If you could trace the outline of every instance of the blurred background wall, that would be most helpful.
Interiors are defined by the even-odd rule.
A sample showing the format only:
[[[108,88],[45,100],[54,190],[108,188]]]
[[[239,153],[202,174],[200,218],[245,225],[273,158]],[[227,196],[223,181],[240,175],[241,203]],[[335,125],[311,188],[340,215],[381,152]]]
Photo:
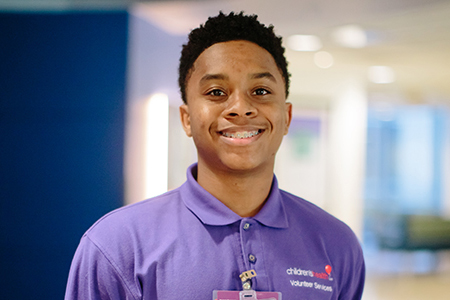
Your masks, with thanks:
[[[362,241],[369,275],[364,300],[442,298],[446,284],[450,283],[450,136],[449,132],[450,94],[450,2],[445,0],[387,1],[365,1],[287,0],[274,2],[267,0],[223,1],[94,1],[72,0],[44,1],[0,1],[0,183],[1,245],[0,286],[6,299],[56,299],[62,297],[72,256],[83,232],[105,213],[120,206],[136,202],[176,187],[184,183],[186,167],[197,160],[192,140],[185,136],[179,121],[178,107],[181,103],[177,85],[177,70],[179,55],[187,33],[220,10],[256,13],[263,23],[275,25],[277,34],[282,35],[292,77],[289,101],[295,106],[292,125],[278,153],[275,171],[281,187],[318,205],[349,224]]]

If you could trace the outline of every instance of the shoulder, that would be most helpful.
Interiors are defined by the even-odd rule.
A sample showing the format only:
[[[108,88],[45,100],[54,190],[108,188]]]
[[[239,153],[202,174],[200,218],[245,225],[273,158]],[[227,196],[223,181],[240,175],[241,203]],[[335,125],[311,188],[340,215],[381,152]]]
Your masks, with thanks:
[[[147,256],[151,261],[159,254],[154,252],[162,242],[170,243],[171,240],[175,240],[177,236],[169,235],[167,227],[174,218],[183,213],[183,204],[179,194],[179,188],[162,195],[117,209],[103,216],[89,228],[83,236],[78,247],[71,268],[73,284],[87,280],[94,280],[100,282],[99,287],[122,287],[137,298],[141,291],[135,280],[135,274],[141,271]],[[71,288],[75,289],[79,285],[81,291],[86,286],[78,284]],[[109,281],[116,281],[111,286]],[[125,296],[120,299],[130,298]]]
[[[89,238],[96,245],[101,248],[105,244],[111,245],[113,242],[122,243],[133,240],[138,237],[149,233],[149,229],[155,229],[163,227],[165,222],[171,219],[184,208],[179,192],[179,189],[175,189],[159,196],[128,205],[122,207],[110,212],[102,217],[97,221],[86,231],[85,236]]]

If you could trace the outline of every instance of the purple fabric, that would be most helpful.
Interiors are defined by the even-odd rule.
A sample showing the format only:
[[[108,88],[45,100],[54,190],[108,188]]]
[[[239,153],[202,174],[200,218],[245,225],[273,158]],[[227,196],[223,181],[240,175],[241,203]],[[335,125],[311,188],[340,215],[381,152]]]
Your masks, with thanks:
[[[280,291],[284,299],[346,299],[361,299],[364,281],[364,263],[361,248],[354,234],[346,225],[313,204],[279,189],[275,176],[269,197],[260,212],[254,218],[241,218],[200,186],[192,175],[197,165],[192,165],[187,171],[188,179],[181,187],[160,196],[118,209],[104,216],[91,227],[82,238],[73,260],[69,276],[65,299],[212,299],[213,290],[242,290],[239,273],[252,269],[258,274],[252,281],[253,290],[261,291]]]

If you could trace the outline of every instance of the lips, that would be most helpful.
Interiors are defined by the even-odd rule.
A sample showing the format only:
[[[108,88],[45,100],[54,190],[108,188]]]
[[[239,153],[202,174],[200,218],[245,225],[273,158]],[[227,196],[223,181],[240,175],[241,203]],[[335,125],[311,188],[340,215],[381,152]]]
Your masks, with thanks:
[[[227,138],[242,139],[250,138],[256,136],[260,134],[265,130],[262,129],[256,129],[258,130],[253,130],[229,131],[231,130],[223,131],[218,131],[220,132],[218,133]]]

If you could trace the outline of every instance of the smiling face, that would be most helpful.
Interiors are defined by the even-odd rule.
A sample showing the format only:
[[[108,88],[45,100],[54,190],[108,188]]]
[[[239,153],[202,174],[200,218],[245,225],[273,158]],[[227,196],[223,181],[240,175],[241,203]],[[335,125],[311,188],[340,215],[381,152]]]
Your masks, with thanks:
[[[198,163],[199,171],[205,167],[214,172],[226,172],[273,171],[275,156],[283,137],[287,133],[291,118],[291,104],[285,102],[285,82],[271,54],[256,44],[246,41],[230,41],[215,44],[205,50],[195,61],[186,85],[187,105],[181,105],[180,110],[182,123],[187,135],[193,137],[198,153]]]

